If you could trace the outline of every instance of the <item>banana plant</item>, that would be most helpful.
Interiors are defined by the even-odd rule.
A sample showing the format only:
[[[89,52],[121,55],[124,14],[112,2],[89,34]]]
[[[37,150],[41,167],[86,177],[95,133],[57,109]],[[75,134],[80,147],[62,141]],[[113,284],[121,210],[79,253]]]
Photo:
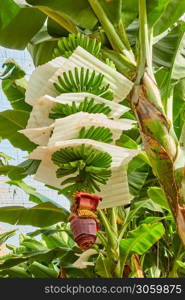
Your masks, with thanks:
[[[5,62],[5,70],[2,75],[3,89],[13,109],[0,113],[0,134],[2,138],[9,139],[12,145],[29,152],[28,160],[17,166],[6,165],[0,168],[0,174],[8,175],[12,183],[35,173],[35,178],[68,197],[71,203],[71,214],[47,199],[40,199],[36,206],[29,209],[11,207],[15,215],[11,215],[10,208],[0,208],[0,221],[21,224],[30,224],[41,227],[50,226],[60,221],[70,221],[75,240],[83,251],[95,246],[96,235],[102,244],[95,267],[100,277],[121,277],[132,273],[134,269],[143,277],[142,267],[147,264],[144,257],[141,263],[139,255],[145,257],[145,253],[164,235],[164,218],[168,223],[165,230],[174,234],[175,226],[183,247],[179,246],[178,259],[184,256],[183,248],[185,243],[184,168],[184,81],[185,73],[184,48],[185,28],[183,17],[185,10],[185,4],[179,0],[158,1],[136,0],[129,1],[113,0],[81,0],[77,3],[73,1],[9,0],[8,6],[2,5],[2,22],[0,45],[11,48],[22,49],[27,47],[31,54],[36,68],[27,84],[24,72],[11,60]],[[149,198],[156,202],[155,188],[161,189],[157,205],[161,207],[160,199],[164,199],[162,209],[167,209],[168,214],[158,210],[164,215],[148,217],[148,221],[143,225],[133,211],[126,208],[134,197],[134,205],[151,209],[152,204]],[[47,225],[47,219],[37,221],[40,212],[45,218],[50,210],[53,216]],[[28,26],[27,13],[35,15],[34,27]],[[174,265],[169,267],[169,274],[174,275],[179,265],[178,261],[174,260]],[[26,23],[26,36],[19,34],[19,28]],[[12,28],[16,34],[16,40],[8,38]],[[138,238],[139,235],[146,241],[144,249]],[[151,273],[151,266],[147,267],[147,272]],[[84,231],[78,232],[81,225]],[[85,221],[83,225],[77,222]]]

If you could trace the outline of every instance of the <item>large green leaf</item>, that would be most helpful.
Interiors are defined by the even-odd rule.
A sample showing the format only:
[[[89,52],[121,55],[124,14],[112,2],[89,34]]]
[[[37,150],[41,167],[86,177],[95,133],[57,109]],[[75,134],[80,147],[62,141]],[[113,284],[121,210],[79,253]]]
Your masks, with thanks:
[[[99,0],[98,2],[100,3],[102,7],[112,24],[117,25],[121,19],[122,11],[122,0],[107,1],[103,0]]]
[[[123,0],[123,8],[122,19],[124,24],[127,29],[127,34],[131,45],[133,46],[135,45],[138,38],[139,24],[138,19],[139,11],[138,13],[139,4],[138,0]],[[146,0],[147,10],[147,14],[148,24],[151,28],[154,24],[159,18],[163,12],[166,6],[170,0]]]
[[[129,255],[133,253],[137,254],[142,255],[146,252],[162,237],[165,232],[165,230],[162,224],[163,223],[155,223],[151,224],[143,224],[138,227],[134,230],[130,232],[129,231],[127,238],[123,240],[121,240],[120,245],[120,247],[121,259],[125,262],[128,256]]]
[[[40,164],[40,162],[39,160],[35,160],[29,159],[25,161],[16,166],[11,166],[11,168],[7,174],[10,179],[15,180],[21,179],[26,177],[30,175],[34,175],[36,172]]]
[[[34,278],[57,278],[58,274],[58,272],[52,267],[48,267],[43,264],[39,263],[35,261],[35,262],[32,263],[29,268],[29,271],[33,274]]]
[[[184,14],[185,10],[185,1],[179,0],[170,0],[160,17],[155,24],[154,30],[154,34],[155,36],[160,34],[165,31],[170,27],[176,22],[178,21],[180,17]]]
[[[148,23],[151,28],[155,23],[161,16],[170,0],[147,0],[148,19]]]
[[[147,209],[148,210],[152,212],[159,212],[163,213],[163,210],[160,205],[159,205],[150,199],[146,199],[148,200],[136,201],[134,205],[135,209],[138,209],[136,208],[142,206],[141,208],[145,210]]]
[[[185,120],[185,82],[185,78],[183,78],[176,84],[174,88],[173,103],[173,112],[174,128],[177,136],[179,139]]]
[[[172,216],[164,216],[162,217],[147,217],[139,222],[139,225],[142,224],[156,223],[163,220],[172,220]]]
[[[158,67],[163,67],[169,71],[169,79],[178,80],[179,80],[185,77],[185,58],[184,60],[185,52],[185,23],[182,22],[177,26],[162,39],[154,45],[153,50],[153,60],[154,64]],[[164,76],[162,73],[162,77],[164,78]]]
[[[27,48],[31,55],[34,63],[36,67],[37,66],[43,64],[53,59],[53,49],[57,47],[57,43],[58,41],[49,34],[48,35],[48,30],[47,26],[43,26],[43,27],[34,37],[30,42],[27,47]]]
[[[26,248],[25,252],[28,251],[43,251],[47,250],[47,248],[45,244],[41,241],[39,241],[27,235],[21,235],[20,242],[20,246],[22,246]]]
[[[13,108],[19,110],[31,111],[31,106],[26,103],[25,100],[25,93],[27,86],[27,82],[25,78],[26,73],[24,71],[14,60],[10,59],[5,62],[3,66],[7,68],[5,70],[4,72],[0,77],[2,80],[2,89],[4,93],[9,101],[12,107]]]
[[[96,24],[97,24],[97,20],[87,0],[80,0],[76,1],[72,0],[27,0],[28,3],[34,6],[39,7],[45,8],[50,10],[50,13],[54,13],[68,21],[72,22],[73,23],[77,26],[81,27],[85,29],[93,29]]]
[[[116,141],[116,145],[126,148],[128,148],[138,150],[138,145],[132,138],[125,134],[122,134],[119,139],[119,140]]]
[[[29,51],[31,55],[35,66],[41,65],[45,63],[46,63],[52,59],[53,59],[53,54],[54,50],[57,46],[57,41],[49,40],[48,41],[44,41],[40,43],[36,44],[35,44],[32,42],[28,44],[28,51]]]
[[[35,188],[27,184],[23,181],[19,180],[10,180],[12,181],[8,181],[8,184],[16,186],[22,189],[25,193],[29,195],[29,201],[39,204],[49,202],[47,203],[51,203],[57,207],[62,208],[62,206],[56,202],[50,199],[44,195],[43,195],[38,192],[37,192]]]
[[[32,275],[26,272],[25,269],[25,268],[18,266],[14,266],[16,267],[9,268],[4,270],[0,272],[0,275],[7,277],[8,275],[8,278],[31,278],[32,276]]]
[[[136,157],[132,159],[132,160],[128,165],[128,181],[129,185],[130,193],[135,196],[139,196],[141,190],[148,176],[149,170],[148,165],[146,165],[144,161],[139,157]]]
[[[59,38],[60,37],[66,36],[68,35],[68,31],[67,31],[61,26],[53,20],[50,18],[48,18],[47,24],[47,28],[48,34],[52,36],[53,37]]]
[[[96,262],[95,269],[96,273],[102,277],[103,278],[109,278],[113,277],[111,275],[111,269],[112,267],[110,263],[111,263],[111,260],[110,259],[103,256],[103,254],[100,254]]]
[[[36,9],[29,7],[22,8],[17,5],[13,0],[0,0],[0,45],[10,48],[19,49],[24,49],[33,36],[39,31],[43,24],[45,20],[45,15]]]
[[[140,170],[139,170],[132,172],[128,174],[128,178],[130,193],[135,196],[137,196],[141,190],[147,178],[148,174],[148,172]]]
[[[38,160],[33,160],[29,159],[25,161],[16,166],[12,165],[6,165],[0,168],[0,175],[5,175],[9,177],[10,179],[15,180],[19,180],[24,178],[28,176],[28,175],[32,175],[36,173],[37,170],[40,163],[40,161]]]
[[[64,209],[56,207],[56,206],[50,203],[45,203],[37,205],[31,208],[27,208],[20,206],[13,206],[1,207],[0,210],[0,222],[3,222],[15,225],[29,225],[39,227],[44,227],[52,225],[58,223],[58,222],[67,221],[68,215],[69,217],[69,212]]]
[[[150,27],[153,26],[158,19],[161,15],[165,9],[170,0],[146,0],[148,16],[148,23]],[[138,0],[122,0],[122,17],[125,27],[128,27],[133,21],[137,19],[138,15],[138,9],[139,5],[138,4]]]
[[[136,201],[131,208],[131,209],[127,215],[124,221],[124,224],[121,231],[119,236],[119,240],[121,240],[130,224],[131,221],[135,218],[142,215],[146,210],[148,210],[152,212],[159,212],[163,213],[163,211],[161,207],[157,204],[152,201],[151,199],[147,199],[147,200],[140,201]]]
[[[138,0],[122,0],[122,19],[125,27],[127,28],[129,24],[130,24],[137,18],[138,12]]]
[[[0,166],[2,167],[6,165],[8,165],[9,161],[10,159],[11,161],[12,157],[2,152],[0,152]]]
[[[6,239],[7,240],[11,237],[15,235],[16,229],[12,230],[11,231],[0,234],[0,247],[5,241],[6,243]]]
[[[9,171],[10,171],[12,166],[7,165],[3,165],[1,161],[0,168],[0,175],[7,175]]]
[[[185,52],[185,24],[182,22],[177,26],[167,35],[157,43],[154,45],[153,58],[154,64],[158,67],[164,67],[156,73],[156,78],[161,91],[162,98],[165,105],[170,96],[173,94],[174,84],[177,81],[182,80],[185,76],[185,58],[184,60]],[[180,108],[178,104],[179,110],[180,112]]]
[[[153,60],[154,64],[158,67],[163,67],[169,70],[177,66],[178,67],[181,63],[183,67],[184,65],[184,59],[183,57],[185,53],[184,46],[184,25],[182,22],[181,24],[177,26],[162,39],[158,42],[154,44],[153,51]],[[184,69],[182,73],[177,70],[174,75],[173,77],[175,79],[179,79],[179,76],[184,77]],[[177,75],[175,75],[176,73],[180,73]],[[178,70],[181,71],[181,69]]]
[[[184,278],[185,270],[185,263],[179,260],[177,260],[176,263],[177,265],[180,269],[181,275],[182,273]]]
[[[148,190],[148,195],[152,201],[156,203],[164,209],[170,211],[170,210],[167,200],[163,191],[160,187],[150,187]]]
[[[0,136],[4,139],[8,139],[12,145],[25,151],[32,151],[36,146],[35,144],[31,142],[22,134],[18,132],[20,130],[25,128],[29,117],[29,112],[18,110],[5,110],[7,111],[0,112]]]
[[[1,270],[13,267],[19,264],[27,261],[32,262],[34,261],[46,263],[50,263],[53,259],[65,256],[66,253],[72,253],[72,250],[67,248],[54,248],[56,249],[41,251],[37,251],[25,253],[21,255],[10,255],[6,257],[6,256],[1,258],[2,263],[0,263],[0,270]]]
[[[51,249],[57,247],[63,247],[72,248],[75,244],[75,243],[72,237],[72,233],[70,231],[69,233],[69,228],[66,228],[66,226],[62,224],[58,224],[56,230],[45,232],[43,232],[42,237],[46,244],[49,249]]]
[[[171,72],[171,78],[175,80],[179,80],[185,77],[185,23],[181,23],[178,28],[179,28],[179,35],[178,42],[175,53],[174,54],[172,67]]]

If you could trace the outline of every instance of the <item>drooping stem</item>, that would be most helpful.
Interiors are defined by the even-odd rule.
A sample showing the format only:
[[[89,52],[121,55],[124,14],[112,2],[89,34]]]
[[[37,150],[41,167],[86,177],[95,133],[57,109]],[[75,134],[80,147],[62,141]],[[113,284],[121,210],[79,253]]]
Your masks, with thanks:
[[[113,49],[120,53],[122,53],[132,62],[134,62],[134,59],[133,54],[130,48],[130,46],[128,47],[129,42],[126,36],[126,34],[123,28],[119,26],[119,31],[121,35],[121,38],[119,35],[116,30],[114,26],[109,19],[106,14],[99,2],[100,1],[94,0],[88,0],[98,19],[102,25],[103,28],[110,42]]]
[[[116,208],[111,208],[110,215],[110,222],[102,210],[99,210],[99,214],[100,220],[102,224],[105,228],[106,233],[108,242],[107,247],[107,252],[109,256],[110,260],[111,263],[113,267],[111,272],[114,278],[120,278],[122,274],[121,273],[122,270],[121,265],[119,249],[118,235],[117,228],[117,219]]]
[[[108,18],[100,4],[97,0],[89,0],[89,2],[94,11],[102,25],[106,33],[111,44],[113,48],[119,52],[122,52],[123,49],[126,49],[125,45],[122,42],[115,29],[113,25]]]
[[[116,23],[116,27],[119,33],[119,35],[124,44],[128,50],[131,50],[130,42],[129,41],[124,27],[122,19],[120,19],[118,23],[117,25]]]
[[[110,243],[110,247],[111,245],[114,249],[115,246],[117,246],[117,242],[116,238],[115,233],[112,229],[109,222],[108,221],[103,211],[101,210],[99,210],[99,216],[102,223],[105,228],[106,232],[108,236],[108,239]]]
[[[139,34],[139,55],[138,68],[138,72],[135,84],[140,84],[142,78],[147,67],[149,75],[153,78],[152,61],[152,56],[150,44],[152,43],[151,38],[152,34],[152,30],[150,33],[150,43],[149,40],[149,34],[147,20],[146,0],[139,0],[139,29],[140,27]]]
[[[112,208],[111,209],[111,222],[112,228],[116,235],[117,233],[117,219],[116,208],[114,207]]]

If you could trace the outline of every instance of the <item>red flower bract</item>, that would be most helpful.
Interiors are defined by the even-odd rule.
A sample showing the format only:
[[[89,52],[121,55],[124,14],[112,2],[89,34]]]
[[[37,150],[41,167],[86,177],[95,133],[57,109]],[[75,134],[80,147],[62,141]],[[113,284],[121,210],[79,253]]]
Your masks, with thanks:
[[[98,206],[100,200],[101,202],[102,198],[102,197],[95,195],[87,193],[81,192],[77,192],[79,193],[76,193],[74,198],[75,202],[75,205],[77,209],[83,209],[96,210]]]
[[[71,227],[73,234],[75,240],[78,245],[82,250],[86,250],[92,247],[96,240],[97,223],[96,220],[95,220],[91,218],[82,218],[75,216],[77,217],[72,218],[71,222]]]

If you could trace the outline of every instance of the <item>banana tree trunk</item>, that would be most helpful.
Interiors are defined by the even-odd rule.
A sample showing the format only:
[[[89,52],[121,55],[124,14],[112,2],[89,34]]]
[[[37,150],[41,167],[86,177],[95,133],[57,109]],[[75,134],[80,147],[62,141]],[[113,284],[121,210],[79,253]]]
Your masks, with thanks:
[[[184,246],[185,246],[185,207],[183,203],[184,201],[183,197],[181,193],[181,188],[179,183],[177,180],[174,163],[178,153],[178,144],[171,132],[171,127],[170,122],[165,115],[161,106],[160,105],[161,102],[159,97],[160,93],[157,90],[156,84],[150,76],[145,72],[140,85],[136,85],[133,90],[131,98],[131,102],[133,110],[137,118],[140,128],[140,132],[146,152],[150,161],[154,173],[158,179],[159,182],[164,191],[170,207],[176,222],[179,235]]]

